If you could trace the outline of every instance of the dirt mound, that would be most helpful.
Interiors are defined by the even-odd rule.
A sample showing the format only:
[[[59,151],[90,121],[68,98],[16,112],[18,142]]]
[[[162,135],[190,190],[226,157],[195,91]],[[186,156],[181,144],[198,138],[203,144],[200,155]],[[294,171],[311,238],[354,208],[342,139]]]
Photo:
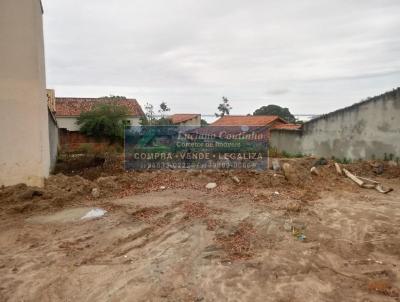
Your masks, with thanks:
[[[72,204],[80,201],[88,197],[92,189],[95,185],[90,181],[78,176],[74,176],[70,177],[62,174],[58,174],[49,177],[45,182],[44,188],[31,187],[21,184],[4,188],[0,191],[0,205],[5,206],[12,206],[10,210],[17,212],[24,212],[33,210],[36,208],[53,207],[51,206],[61,207],[67,204]]]
[[[55,174],[61,173],[65,175],[71,176],[78,175],[89,180],[94,180],[100,177],[104,177],[121,173],[124,171],[123,159],[122,155],[109,155],[74,155],[64,156],[60,159],[58,161],[55,168]]]
[[[108,175],[103,168],[101,176],[91,180],[79,175],[70,176],[62,174],[53,175],[46,180],[44,188],[29,187],[21,184],[0,189],[0,205],[13,205],[16,212],[32,211],[36,206],[47,207],[62,207],[68,204],[74,204],[98,198],[115,197],[123,197],[167,189],[192,189],[209,192],[205,187],[207,183],[213,182],[217,183],[217,188],[211,190],[216,193],[227,194],[252,194],[255,202],[271,202],[277,200],[295,200],[306,203],[316,200],[320,197],[319,192],[335,190],[339,188],[344,191],[357,192],[362,190],[345,177],[337,175],[334,165],[334,161],[324,161],[324,164],[316,167],[318,174],[312,175],[310,170],[318,161],[314,158],[302,158],[298,159],[279,159],[281,166],[289,166],[293,177],[289,177],[282,171],[275,171],[271,170],[263,171],[236,170],[224,171],[207,170],[203,171],[191,170],[172,170],[139,172],[135,171],[122,172],[115,170]],[[376,177],[376,162],[362,162],[353,164],[341,165],[356,174],[372,178]],[[400,175],[400,168],[383,161],[382,165],[383,169],[379,177],[390,178]],[[96,188],[97,193],[92,196],[91,191]]]

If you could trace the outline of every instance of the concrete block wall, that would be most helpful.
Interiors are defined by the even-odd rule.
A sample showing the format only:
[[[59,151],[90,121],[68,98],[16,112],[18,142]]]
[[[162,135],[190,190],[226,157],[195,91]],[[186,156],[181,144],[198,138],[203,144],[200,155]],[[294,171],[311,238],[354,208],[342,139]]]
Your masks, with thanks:
[[[293,153],[299,153],[318,156],[344,158],[355,160],[358,159],[365,159],[378,158],[382,159],[386,156],[400,157],[400,87],[395,90],[339,110],[310,121],[304,124],[301,131],[295,131],[275,130],[271,131],[271,145],[275,146],[278,150]]]

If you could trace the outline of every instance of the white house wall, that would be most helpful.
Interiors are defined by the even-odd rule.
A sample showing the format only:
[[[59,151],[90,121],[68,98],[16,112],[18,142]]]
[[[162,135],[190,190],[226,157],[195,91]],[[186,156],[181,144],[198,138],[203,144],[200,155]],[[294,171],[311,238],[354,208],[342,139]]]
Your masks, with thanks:
[[[42,15],[41,4],[39,0],[0,0],[0,7],[0,130],[0,185],[11,185],[19,183],[25,183],[29,185],[43,186],[45,177],[49,176],[50,162],[48,112],[47,106]]]
[[[61,130],[63,128],[68,130],[69,131],[79,131],[79,127],[77,124],[77,117],[57,117],[57,120],[58,126]],[[129,120],[131,125],[134,126],[140,125],[140,118],[138,117],[130,117],[126,119]]]

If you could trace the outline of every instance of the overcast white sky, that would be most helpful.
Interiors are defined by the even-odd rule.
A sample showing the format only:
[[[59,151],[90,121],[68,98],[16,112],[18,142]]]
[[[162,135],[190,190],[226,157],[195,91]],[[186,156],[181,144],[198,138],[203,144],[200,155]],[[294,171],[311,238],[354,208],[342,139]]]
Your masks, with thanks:
[[[369,96],[373,96],[400,86],[400,0],[162,0],[42,0],[44,6],[47,82],[48,88],[55,88],[57,96],[96,97],[112,94],[135,98],[143,105],[147,102],[158,104],[165,100],[174,112],[214,113],[222,96],[228,96],[233,107],[232,114],[247,114],[264,105],[275,104],[289,108],[294,113],[325,113],[354,103]]]

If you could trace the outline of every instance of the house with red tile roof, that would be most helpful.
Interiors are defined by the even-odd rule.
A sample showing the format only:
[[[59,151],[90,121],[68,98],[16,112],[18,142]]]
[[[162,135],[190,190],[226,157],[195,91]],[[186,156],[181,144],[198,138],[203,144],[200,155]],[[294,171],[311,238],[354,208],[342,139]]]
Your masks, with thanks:
[[[255,116],[251,115],[244,116],[234,115],[227,115],[220,118],[210,125],[215,126],[257,126],[262,127],[266,126],[270,129],[299,129],[302,125],[291,124],[286,121],[278,116],[260,115]]]
[[[182,126],[189,127],[193,127],[193,128],[202,126],[201,125],[201,115],[199,114],[174,114],[168,117],[171,120],[172,124]]]
[[[271,131],[280,129],[289,130],[299,130],[301,127],[301,125],[293,124],[289,123],[285,120],[278,116],[260,115],[255,116],[251,115],[241,116],[243,115],[227,115],[220,118],[210,125],[220,132],[225,126],[226,131],[233,132],[242,132],[243,127],[247,127],[251,131],[255,132],[266,131],[267,138],[271,136]]]
[[[127,119],[131,125],[139,125],[140,118],[144,116],[144,112],[136,99],[116,98],[78,98],[56,97],[55,102],[55,112],[58,124],[60,129],[65,129],[69,131],[79,131],[79,127],[76,123],[80,113],[89,111],[97,105],[100,104],[115,104],[126,107],[128,111],[128,115]]]

